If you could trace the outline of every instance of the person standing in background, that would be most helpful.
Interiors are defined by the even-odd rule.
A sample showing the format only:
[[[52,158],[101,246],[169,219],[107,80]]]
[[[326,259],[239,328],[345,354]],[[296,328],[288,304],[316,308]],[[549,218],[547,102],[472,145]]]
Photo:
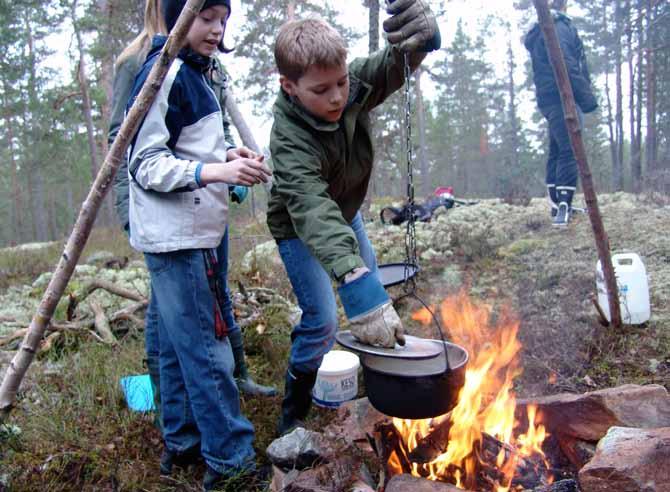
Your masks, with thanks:
[[[540,26],[536,23],[525,37],[524,43],[531,56],[534,82],[538,107],[548,123],[549,137],[549,153],[546,172],[546,183],[552,208],[553,226],[566,227],[570,219],[573,198],[577,185],[578,177],[577,164],[571,144],[559,91]],[[584,113],[594,112],[598,105],[592,87],[583,45],[578,33],[571,20],[566,14],[568,0],[552,0],[551,5],[556,31],[564,58],[576,104],[581,126]]]

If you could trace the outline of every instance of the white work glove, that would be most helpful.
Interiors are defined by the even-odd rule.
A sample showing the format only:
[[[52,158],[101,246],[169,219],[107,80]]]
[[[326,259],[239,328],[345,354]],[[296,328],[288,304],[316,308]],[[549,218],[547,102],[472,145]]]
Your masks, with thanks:
[[[338,290],[350,323],[350,329],[353,336],[362,343],[379,347],[391,348],[395,346],[396,341],[401,345],[405,345],[404,329],[400,319],[377,276],[371,274],[367,268],[358,268],[345,276],[344,283]]]
[[[413,52],[418,51],[427,52],[439,49],[441,42],[439,30],[436,19],[426,0],[394,0],[390,2],[387,0],[387,12],[393,16],[383,22],[383,28],[386,33],[389,42],[403,52]]]

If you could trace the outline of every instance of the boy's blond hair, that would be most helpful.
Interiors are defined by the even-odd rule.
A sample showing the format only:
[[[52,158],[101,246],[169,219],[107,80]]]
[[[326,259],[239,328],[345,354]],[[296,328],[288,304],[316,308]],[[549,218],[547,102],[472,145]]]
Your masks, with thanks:
[[[144,27],[142,31],[122,52],[118,57],[115,66],[118,67],[126,60],[143,52],[148,52],[151,45],[152,39],[156,34],[167,34],[167,29],[161,11],[160,0],[146,0],[144,15]]]
[[[315,65],[319,67],[326,68],[341,66],[346,63],[347,50],[345,42],[338,32],[329,24],[322,19],[314,18],[289,21],[282,25],[275,41],[274,52],[276,64],[280,74],[295,82],[304,75],[310,66]]]

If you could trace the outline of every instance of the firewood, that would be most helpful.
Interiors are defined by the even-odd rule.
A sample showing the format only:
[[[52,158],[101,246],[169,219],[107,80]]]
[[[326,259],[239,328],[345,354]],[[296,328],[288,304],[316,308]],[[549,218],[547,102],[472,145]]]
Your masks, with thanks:
[[[417,445],[410,453],[409,458],[412,462],[422,464],[431,462],[446,451],[448,443],[448,438],[451,427],[451,421],[448,413],[444,419],[437,423],[429,432],[426,436],[420,439]]]
[[[407,457],[409,453],[405,447],[403,438],[399,434],[395,426],[390,422],[380,422],[375,425],[374,429],[375,447],[378,453],[378,456],[381,462],[380,473],[380,487],[384,486],[386,482],[392,475],[393,470],[389,470],[389,458],[395,454],[400,465],[401,469],[401,473],[410,473],[412,468],[411,464]]]
[[[94,325],[97,332],[106,343],[111,344],[116,344],[117,340],[110,327],[109,322],[102,307],[98,303],[94,302],[90,302],[90,306],[92,310],[95,314],[95,318]]]
[[[54,332],[52,333],[46,337],[40,346],[40,353],[45,353],[49,351],[53,346],[54,342],[59,338],[60,338],[61,334],[60,332]]]

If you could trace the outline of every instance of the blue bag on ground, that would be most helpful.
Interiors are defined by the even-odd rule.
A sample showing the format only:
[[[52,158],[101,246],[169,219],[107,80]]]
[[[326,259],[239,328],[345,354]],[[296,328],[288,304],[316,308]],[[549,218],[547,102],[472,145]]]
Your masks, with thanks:
[[[139,375],[127,376],[120,379],[120,383],[129,408],[132,410],[140,412],[146,412],[155,410],[153,391],[149,374]]]

